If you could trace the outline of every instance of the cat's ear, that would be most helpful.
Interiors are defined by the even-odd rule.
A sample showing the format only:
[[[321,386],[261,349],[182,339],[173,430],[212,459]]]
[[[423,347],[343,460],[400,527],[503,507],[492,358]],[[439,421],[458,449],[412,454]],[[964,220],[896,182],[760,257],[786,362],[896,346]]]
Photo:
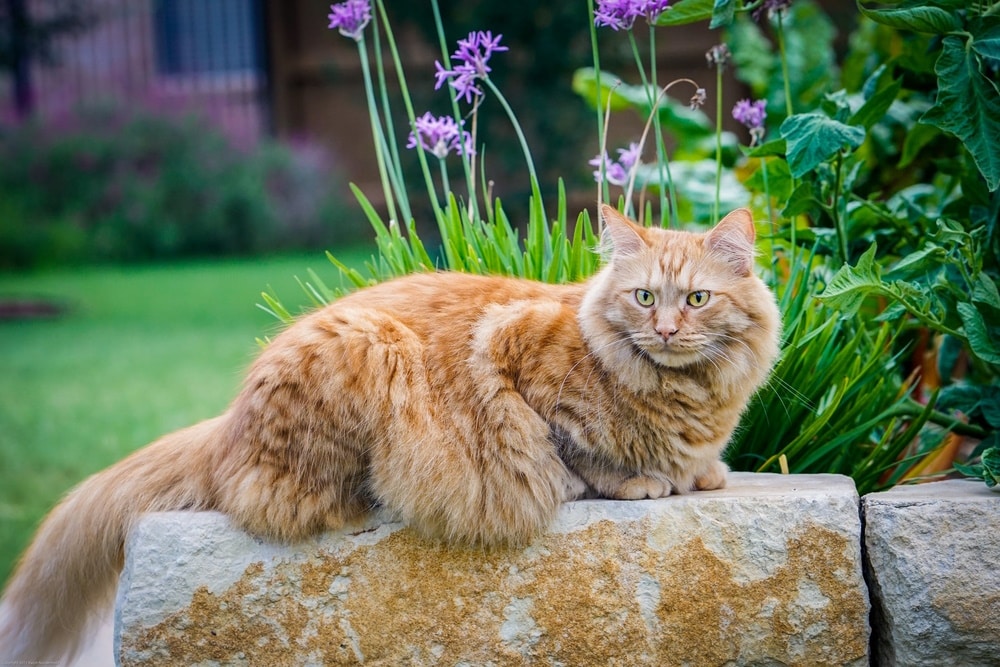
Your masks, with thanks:
[[[705,245],[709,251],[725,260],[736,271],[737,275],[744,277],[749,276],[752,271],[755,248],[755,229],[751,212],[747,209],[741,208],[733,211],[724,217],[705,237]]]
[[[622,257],[636,254],[646,245],[640,233],[638,226],[633,223],[611,206],[605,204],[601,206],[600,212],[604,225],[602,244],[605,248],[610,245],[610,252],[603,253],[613,257],[617,256]]]

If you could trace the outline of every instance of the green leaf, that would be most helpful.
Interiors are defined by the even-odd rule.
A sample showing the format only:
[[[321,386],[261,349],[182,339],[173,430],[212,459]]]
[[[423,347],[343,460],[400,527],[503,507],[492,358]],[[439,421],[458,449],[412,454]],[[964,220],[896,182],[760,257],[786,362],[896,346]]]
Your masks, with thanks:
[[[781,136],[786,140],[789,166],[794,177],[799,178],[833,156],[840,150],[846,148],[856,149],[863,143],[866,135],[864,128],[838,122],[818,113],[795,114],[784,120],[779,129]]]
[[[876,244],[872,244],[868,250],[859,258],[857,265],[853,267],[847,264],[840,268],[819,296],[819,298],[848,315],[852,315],[857,312],[865,298],[871,294],[884,292],[885,287],[881,278],[881,270],[875,259],[877,248]]]
[[[912,163],[921,153],[926,146],[937,137],[941,135],[941,130],[930,125],[920,124],[916,124],[910,127],[905,139],[901,158],[897,166],[901,168],[905,167]]]
[[[979,62],[966,39],[956,36],[948,36],[943,39],[942,51],[935,66],[935,71],[938,77],[938,91],[935,105],[921,117],[921,121],[937,127],[958,137],[968,150],[991,192],[1000,187],[1000,151],[995,148],[1000,145],[1000,94],[995,83],[989,80],[983,73]]]
[[[985,273],[980,273],[976,282],[973,288],[972,297],[973,302],[987,305],[1000,312],[1000,293],[995,283],[990,276]]]
[[[714,29],[723,26],[727,26],[732,23],[735,15],[736,4],[735,0],[714,0],[714,4],[712,16],[709,28]]]
[[[992,447],[983,452],[981,460],[983,468],[983,478],[989,488],[995,486],[1000,482],[1000,447]]]
[[[689,24],[713,18],[714,0],[681,0],[675,4],[669,6],[656,20],[656,26],[672,26]]]
[[[932,34],[945,34],[962,28],[961,22],[953,13],[939,7],[918,5],[914,6],[904,6],[887,9],[868,9],[859,1],[858,7],[862,14],[874,21],[894,28]]]
[[[1000,63],[1000,25],[995,25],[980,34],[976,35],[971,46],[973,50],[986,60],[992,61],[994,67]]]
[[[902,86],[902,79],[896,79],[869,97],[865,102],[848,120],[849,125],[861,126],[866,129],[870,129],[883,118],[896,98]]]
[[[1000,351],[997,347],[980,311],[972,303],[962,302],[956,305],[972,352],[982,360],[994,365],[1000,365]]]

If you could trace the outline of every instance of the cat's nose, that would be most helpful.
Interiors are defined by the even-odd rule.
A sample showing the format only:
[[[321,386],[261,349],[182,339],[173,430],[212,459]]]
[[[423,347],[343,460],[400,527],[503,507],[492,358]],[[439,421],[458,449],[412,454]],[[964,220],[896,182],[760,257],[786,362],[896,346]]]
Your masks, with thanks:
[[[675,335],[678,331],[677,327],[672,325],[663,326],[657,327],[657,331],[665,341],[669,341],[673,335]]]

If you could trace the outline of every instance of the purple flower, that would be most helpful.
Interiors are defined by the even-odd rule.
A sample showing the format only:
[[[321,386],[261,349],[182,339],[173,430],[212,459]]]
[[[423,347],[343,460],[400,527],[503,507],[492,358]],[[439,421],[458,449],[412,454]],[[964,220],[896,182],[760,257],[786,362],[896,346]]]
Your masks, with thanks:
[[[760,21],[766,13],[769,18],[776,13],[787,10],[792,5],[792,0],[764,0],[763,4],[754,11],[752,17],[754,21]]]
[[[598,0],[595,12],[595,25],[609,27],[615,30],[628,30],[632,28],[636,19],[643,16],[651,24],[668,8],[669,0]]]
[[[456,92],[456,100],[464,97],[467,103],[472,103],[474,99],[482,96],[483,92],[476,82],[487,77],[491,69],[488,65],[488,61],[494,52],[507,51],[508,47],[499,45],[502,35],[493,36],[491,31],[469,32],[468,38],[457,40],[458,48],[451,56],[455,63],[452,70],[446,69],[439,61],[435,61],[436,75],[435,89],[439,89],[446,81]]]
[[[444,159],[453,149],[456,154],[470,156],[475,154],[471,134],[466,131],[462,131],[453,118],[448,116],[436,117],[428,112],[414,121],[414,130],[410,133],[406,147],[413,149],[419,145],[440,159]]]
[[[633,141],[628,147],[618,149],[619,158],[617,162],[611,160],[606,152],[592,159],[587,163],[597,168],[593,171],[595,182],[601,182],[601,166],[604,165],[604,176],[608,183],[618,186],[624,186],[628,183],[632,172],[640,163],[640,145]]]
[[[767,116],[766,111],[766,101],[762,100],[752,101],[748,99],[744,99],[737,102],[732,111],[733,118],[744,125],[750,130],[751,138],[751,145],[756,145],[763,137],[765,132],[764,123]]]
[[[337,28],[342,35],[356,40],[360,40],[364,29],[371,20],[371,9],[369,0],[347,0],[338,4],[331,5],[331,11],[328,17],[330,21],[329,29]]]

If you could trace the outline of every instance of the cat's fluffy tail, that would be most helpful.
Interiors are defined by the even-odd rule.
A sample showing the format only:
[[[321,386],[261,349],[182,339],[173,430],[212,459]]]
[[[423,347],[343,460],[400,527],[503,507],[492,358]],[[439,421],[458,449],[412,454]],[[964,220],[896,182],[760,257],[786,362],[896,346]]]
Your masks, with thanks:
[[[71,658],[88,644],[96,627],[113,602],[116,580],[123,561],[124,541],[133,522],[144,512],[209,507],[210,493],[205,475],[208,446],[223,418],[219,417],[170,434],[80,484],[48,515],[21,560],[0,601],[0,664],[33,664]]]

